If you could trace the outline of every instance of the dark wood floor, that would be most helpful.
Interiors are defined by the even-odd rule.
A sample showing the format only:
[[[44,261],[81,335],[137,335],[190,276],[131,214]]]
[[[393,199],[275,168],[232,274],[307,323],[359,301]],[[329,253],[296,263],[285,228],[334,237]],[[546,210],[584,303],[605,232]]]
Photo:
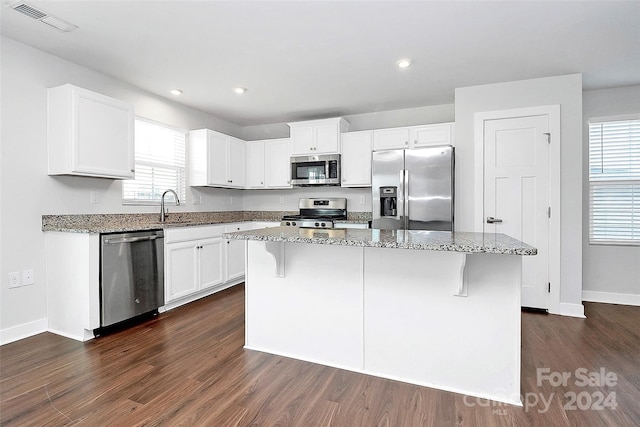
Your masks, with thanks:
[[[174,426],[488,426],[640,426],[640,307],[585,303],[587,320],[532,313],[522,313],[522,390],[525,408],[491,402],[243,349],[244,335],[244,288],[239,286],[174,310],[133,328],[84,343],[46,333],[0,347],[0,425],[5,426],[55,426],[72,425],[105,426],[167,425]],[[552,385],[547,379],[539,381],[537,368],[547,369],[552,380],[566,372],[572,376],[562,384]],[[585,385],[579,367],[591,372],[604,372],[605,382],[592,377],[592,385]]]

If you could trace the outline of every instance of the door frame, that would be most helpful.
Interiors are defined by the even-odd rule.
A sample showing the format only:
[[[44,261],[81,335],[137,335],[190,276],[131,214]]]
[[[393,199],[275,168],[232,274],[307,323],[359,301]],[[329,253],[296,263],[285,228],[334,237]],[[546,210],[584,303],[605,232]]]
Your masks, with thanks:
[[[560,314],[561,277],[560,272],[561,248],[561,216],[560,193],[561,189],[560,172],[561,133],[560,114],[560,104],[522,108],[518,108],[474,113],[474,155],[475,159],[474,170],[474,227],[477,232],[483,232],[484,216],[484,138],[485,122],[491,120],[518,118],[540,115],[547,115],[549,119],[549,131],[551,135],[551,143],[549,147],[549,206],[551,210],[551,217],[549,221],[548,252],[549,256],[548,263],[549,281],[551,285],[551,291],[549,297],[548,312]]]

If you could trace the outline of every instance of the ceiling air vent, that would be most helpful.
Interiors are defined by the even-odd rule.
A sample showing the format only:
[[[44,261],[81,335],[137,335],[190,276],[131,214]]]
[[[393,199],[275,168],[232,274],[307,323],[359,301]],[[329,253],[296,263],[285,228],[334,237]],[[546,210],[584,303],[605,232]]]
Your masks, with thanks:
[[[77,26],[66,22],[32,6],[24,2],[19,2],[10,6],[15,10],[31,18],[39,21],[55,28],[63,32],[68,32],[77,29]]]

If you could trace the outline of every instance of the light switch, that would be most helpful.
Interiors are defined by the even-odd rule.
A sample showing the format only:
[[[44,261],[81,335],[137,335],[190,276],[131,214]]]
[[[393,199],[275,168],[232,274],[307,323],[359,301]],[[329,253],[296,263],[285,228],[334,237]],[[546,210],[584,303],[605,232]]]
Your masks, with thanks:
[[[9,273],[8,274],[8,278],[9,288],[16,288],[21,286],[20,277],[20,276],[19,272],[11,272]]]
[[[90,202],[91,204],[95,204],[99,203],[98,197],[98,193],[95,191],[90,191]]]

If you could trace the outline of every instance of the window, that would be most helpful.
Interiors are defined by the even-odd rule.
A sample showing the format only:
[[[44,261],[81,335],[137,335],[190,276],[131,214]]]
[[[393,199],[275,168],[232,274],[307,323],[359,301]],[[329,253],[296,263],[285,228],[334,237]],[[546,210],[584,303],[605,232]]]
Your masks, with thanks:
[[[135,179],[123,181],[123,204],[159,204],[163,192],[168,189],[172,189],[176,191],[182,203],[186,201],[185,164],[185,149],[186,131],[172,128],[162,124],[144,119],[136,118],[135,123]]]
[[[590,208],[589,231],[590,244],[613,244],[640,245],[640,118],[593,121],[589,123],[589,203]]]

